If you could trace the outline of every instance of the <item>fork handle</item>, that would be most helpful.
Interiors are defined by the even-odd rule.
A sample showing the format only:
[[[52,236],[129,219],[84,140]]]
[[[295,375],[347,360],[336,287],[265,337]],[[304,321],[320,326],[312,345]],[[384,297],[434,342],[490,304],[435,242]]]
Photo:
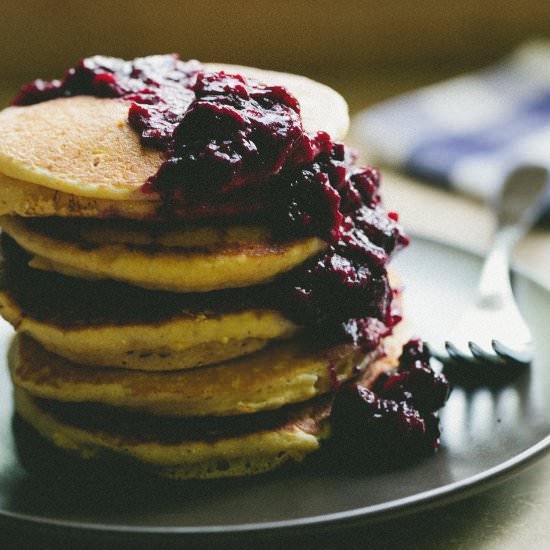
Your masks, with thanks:
[[[525,232],[525,228],[519,225],[499,227],[494,237],[492,246],[483,266],[478,289],[477,305],[486,309],[501,309],[513,302],[513,293],[510,281],[510,259],[511,253],[515,245]]]
[[[477,306],[493,310],[507,307],[516,308],[510,281],[509,269],[511,253],[515,245],[522,236],[527,233],[539,216],[546,204],[545,195],[549,190],[549,173],[546,168],[536,165],[522,165],[509,174],[496,198],[491,202],[496,213],[497,225],[491,249],[484,264],[478,288]]]

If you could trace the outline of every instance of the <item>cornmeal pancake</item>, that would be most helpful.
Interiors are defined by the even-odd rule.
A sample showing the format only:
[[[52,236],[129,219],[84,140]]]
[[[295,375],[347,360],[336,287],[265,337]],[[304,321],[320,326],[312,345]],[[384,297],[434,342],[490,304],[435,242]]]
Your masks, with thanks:
[[[139,220],[151,220],[158,218],[159,205],[158,201],[134,200],[115,200],[91,198],[63,192],[57,190],[11,178],[0,173],[0,215],[11,214],[27,217],[45,217],[49,216],[95,218],[123,218]]]
[[[131,230],[125,232],[120,220],[99,220],[104,226],[95,225],[93,220],[86,226],[76,220],[20,218],[16,216],[1,216],[0,226],[25,250],[35,256],[30,265],[36,268],[89,279],[113,279],[148,288],[179,292],[203,292],[224,288],[246,287],[270,281],[277,275],[293,268],[327,247],[326,243],[318,238],[303,238],[292,241],[280,241],[273,239],[269,233],[249,228],[197,230],[213,233],[214,240],[207,244],[199,239],[193,241],[193,230],[183,227],[164,232],[161,225],[135,224]],[[85,227],[95,227],[96,232],[91,234]]]
[[[288,339],[298,328],[283,317],[279,312],[267,310],[248,311],[224,314],[219,316],[203,314],[175,316],[170,320],[149,325],[140,324],[63,327],[50,322],[40,322],[26,316],[13,300],[8,292],[0,290],[0,307],[3,317],[15,327],[18,332],[30,335],[50,351],[76,363],[99,367],[112,367],[150,371],[169,371],[193,368],[222,362],[258,351],[275,339]]]
[[[342,383],[360,380],[369,387],[380,373],[395,367],[407,329],[402,323],[392,335],[377,341],[387,327],[366,315],[395,319],[385,268],[391,251],[407,243],[394,218],[378,207],[378,171],[354,165],[354,155],[340,143],[350,125],[345,101],[334,90],[303,77],[237,66],[209,64],[204,68],[256,78],[273,90],[222,74],[198,75],[194,93],[190,89],[194,75],[153,60],[153,77],[139,65],[152,61],[97,58],[81,62],[82,78],[93,78],[92,87],[52,82],[44,96],[40,80],[28,85],[9,108],[0,113],[0,218],[7,255],[0,272],[0,310],[18,331],[8,353],[17,413],[53,445],[87,458],[124,457],[176,479],[253,475],[313,453],[330,433],[330,415],[335,394]],[[293,311],[285,301],[288,278],[279,276],[300,266],[312,273],[313,285],[296,290],[313,311],[301,328],[278,311]],[[344,235],[332,249],[322,238],[288,236],[285,227],[293,221],[303,222],[306,233],[329,236]],[[128,118],[132,102],[86,95],[67,97],[83,91],[103,96],[106,79],[114,86],[109,95],[139,94]],[[376,259],[377,267],[370,269],[368,258]],[[109,63],[122,64],[110,74]],[[195,92],[198,100],[186,111]],[[300,109],[285,90],[297,97]],[[324,291],[328,299],[314,301]],[[187,111],[183,124],[173,127]]]
[[[147,178],[156,173],[163,160],[159,151],[142,147],[138,134],[127,123],[129,103],[123,100],[98,98],[89,95],[55,99],[26,107],[11,107],[0,113],[0,173],[11,178],[49,188],[65,194],[101,200],[128,201],[150,201],[159,197],[144,194],[140,188]],[[342,139],[347,132],[349,121],[346,103],[338,93],[326,86],[300,76],[237,66],[206,64],[206,70],[225,70],[260,79],[264,84],[285,86],[299,101],[305,130],[309,132],[326,131],[335,139]],[[21,205],[11,197],[7,202],[21,212]],[[40,196],[31,194],[28,200],[40,202]],[[67,203],[68,197],[61,197],[61,203]]]
[[[158,415],[181,416],[236,415],[274,409],[292,403],[305,401],[328,392],[340,383],[373,369],[381,349],[365,355],[360,349],[348,344],[322,350],[312,348],[305,342],[296,340],[274,344],[257,353],[217,365],[171,372],[145,372],[134,370],[97,368],[75,364],[47,351],[29,336],[17,335],[10,349],[10,370],[13,383],[37,397],[68,402],[92,402],[144,411]],[[385,339],[384,346],[388,361],[396,357],[403,338],[395,335]]]
[[[50,351],[79,364],[146,370],[178,370],[217,363],[259,350],[275,339],[288,339],[301,329],[277,310],[278,305],[270,286],[262,286],[194,294],[171,293],[147,290],[113,281],[89,281],[29,268],[27,264],[29,256],[5,233],[1,238],[0,275],[0,311],[18,332],[28,334]],[[389,272],[392,287],[399,288],[399,282],[394,273]]]
[[[210,71],[223,71],[233,74],[241,74],[246,77],[253,78],[268,85],[281,85],[297,98],[300,104],[301,116],[305,131],[314,133],[319,130],[325,131],[335,140],[342,140],[346,137],[349,127],[349,116],[347,102],[340,94],[328,86],[299,75],[235,65],[212,63],[206,63],[205,68]]]
[[[174,479],[199,479],[244,476],[270,471],[288,462],[298,462],[319,448],[321,440],[331,433],[328,419],[331,407],[330,398],[272,412],[233,418],[177,419],[130,414],[125,411],[91,405],[59,403],[35,398],[21,388],[14,388],[15,407],[18,414],[45,438],[58,447],[87,459],[102,459],[106,460],[126,457],[162,476]]]
[[[113,281],[89,281],[29,268],[27,264],[29,256],[5,233],[1,239],[4,264],[0,269],[0,311],[18,332],[29,334],[49,350],[80,364],[148,370],[171,370],[189,368],[220,362],[258,350],[274,339],[290,338],[299,328],[273,307],[268,307],[267,287],[215,291],[204,294],[188,294],[151,291]]]

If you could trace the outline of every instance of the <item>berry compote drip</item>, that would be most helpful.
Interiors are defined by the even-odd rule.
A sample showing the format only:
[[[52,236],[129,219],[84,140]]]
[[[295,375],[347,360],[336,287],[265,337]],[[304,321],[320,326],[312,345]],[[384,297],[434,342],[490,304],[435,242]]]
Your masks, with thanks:
[[[165,161],[142,187],[145,193],[158,193],[162,199],[161,217],[206,221],[215,217],[217,223],[237,217],[269,223],[278,237],[317,236],[327,241],[327,248],[321,255],[283,276],[273,287],[277,302],[291,318],[315,330],[327,343],[351,341],[367,350],[376,348],[380,340],[400,318],[393,303],[394,293],[390,287],[386,267],[392,253],[408,243],[394,213],[387,213],[381,205],[379,192],[380,176],[376,169],[355,165],[354,155],[324,132],[308,133],[303,128],[298,101],[283,86],[269,86],[240,75],[205,71],[197,61],[184,62],[174,55],[146,57],[130,61],[98,56],[83,60],[62,79],[49,82],[38,80],[25,86],[13,101],[13,105],[26,105],[59,97],[87,94],[103,97],[117,97],[130,102],[128,122],[140,135],[143,144],[164,151]]]
[[[73,68],[69,69],[61,80],[45,81],[39,79],[25,85],[12,101],[12,105],[20,106],[29,105],[60,97],[83,95],[92,95],[98,97],[122,98],[131,102],[129,113],[129,121],[132,127],[140,133],[142,144],[165,150],[175,129],[195,97],[192,90],[197,75],[203,66],[197,61],[181,61],[177,55],[159,55],[140,58],[130,61],[104,56],[95,56],[83,59]]]
[[[430,366],[430,354],[426,346],[419,340],[411,340],[404,346],[397,370],[392,373],[380,375],[371,391],[360,384],[352,384],[343,387],[337,394],[332,413],[335,436],[344,440],[357,451],[354,456],[373,456],[399,462],[407,462],[413,458],[432,453],[440,447],[440,433],[437,412],[447,401],[450,390],[449,384],[443,374],[436,374]]]

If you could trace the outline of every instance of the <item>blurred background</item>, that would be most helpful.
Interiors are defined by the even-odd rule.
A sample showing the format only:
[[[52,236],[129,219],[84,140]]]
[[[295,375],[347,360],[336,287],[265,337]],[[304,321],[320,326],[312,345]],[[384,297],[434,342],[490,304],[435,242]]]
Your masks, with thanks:
[[[354,112],[369,103],[497,60],[528,37],[550,35],[550,10],[548,4],[539,0],[498,1],[460,0],[383,0],[312,1],[300,0],[197,1],[53,0],[2,0],[0,23],[0,70],[4,98],[22,82],[38,77],[47,78],[58,76],[81,57],[98,53],[130,58],[151,53],[179,52],[184,58],[245,64],[303,73],[334,85],[347,97]]]

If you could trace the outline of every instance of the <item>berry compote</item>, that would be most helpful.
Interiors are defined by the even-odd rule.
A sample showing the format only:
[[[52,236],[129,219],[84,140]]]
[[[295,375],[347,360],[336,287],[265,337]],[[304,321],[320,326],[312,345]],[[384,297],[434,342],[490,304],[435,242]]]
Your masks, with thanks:
[[[437,412],[447,401],[451,389],[444,375],[435,373],[430,365],[430,354],[424,343],[417,339],[409,341],[404,347],[397,370],[391,373],[380,375],[371,390],[359,384],[344,385],[337,394],[332,411],[333,425],[336,440],[344,441],[355,449],[354,457],[375,457],[400,463],[409,461],[414,458],[433,453],[440,445],[440,433]]]
[[[351,341],[367,350],[374,349],[399,319],[386,268],[392,253],[409,243],[394,213],[387,213],[382,207],[379,194],[380,176],[376,169],[355,164],[355,157],[342,143],[336,142],[325,132],[309,133],[304,130],[298,100],[282,86],[270,86],[238,74],[208,71],[197,61],[182,61],[174,54],[135,59],[131,61],[99,56],[83,59],[61,79],[48,82],[38,80],[24,86],[12,105],[27,105],[56,98],[83,94],[121,99],[129,103],[128,123],[139,133],[142,145],[164,151],[165,161],[141,188],[146,193],[157,193],[163,199],[158,218],[209,223],[229,223],[233,220],[268,223],[280,240],[313,235],[324,239],[328,245],[322,254],[281,277],[272,287],[274,300],[294,320],[307,327],[328,344]]]

